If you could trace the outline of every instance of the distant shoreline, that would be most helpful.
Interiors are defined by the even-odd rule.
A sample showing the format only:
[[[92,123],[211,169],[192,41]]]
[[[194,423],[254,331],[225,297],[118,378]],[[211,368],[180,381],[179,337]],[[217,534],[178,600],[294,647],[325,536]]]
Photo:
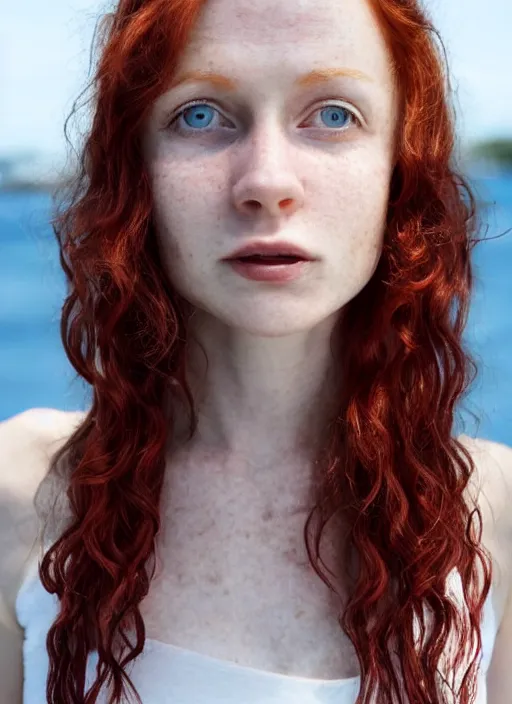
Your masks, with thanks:
[[[12,181],[10,182],[0,184],[0,192],[15,192],[19,193],[26,192],[37,192],[50,194],[59,188],[61,188],[63,184],[47,183],[24,181]]]

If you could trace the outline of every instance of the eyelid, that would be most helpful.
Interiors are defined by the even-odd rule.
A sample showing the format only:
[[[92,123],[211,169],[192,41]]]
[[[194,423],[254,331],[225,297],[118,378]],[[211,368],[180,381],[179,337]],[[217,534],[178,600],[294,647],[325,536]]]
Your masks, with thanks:
[[[318,109],[336,104],[351,113],[354,118],[358,121],[360,125],[364,125],[365,121],[360,112],[354,108],[351,104],[339,98],[328,98],[321,101],[315,101],[306,109],[308,112],[316,105]],[[187,103],[172,112],[171,116],[165,119],[166,130],[185,110],[198,104],[207,104],[220,112],[225,116],[222,108],[219,107],[215,100],[204,98],[198,98]]]

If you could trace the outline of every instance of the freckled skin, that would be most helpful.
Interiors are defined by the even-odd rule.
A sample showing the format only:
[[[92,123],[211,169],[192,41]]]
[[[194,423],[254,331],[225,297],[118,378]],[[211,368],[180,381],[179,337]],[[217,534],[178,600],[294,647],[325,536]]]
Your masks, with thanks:
[[[368,5],[360,0],[271,0],[209,0],[176,71],[211,70],[239,81],[240,87],[232,96],[201,82],[164,93],[152,108],[144,133],[144,154],[154,197],[156,233],[163,267],[178,291],[195,306],[187,371],[198,414],[198,434],[187,444],[183,439],[187,426],[176,408],[177,430],[169,451],[167,483],[162,495],[161,575],[144,605],[150,634],[224,658],[234,654],[244,664],[309,676],[345,676],[357,671],[355,660],[341,633],[326,588],[308,566],[302,535],[310,489],[312,450],[325,423],[336,371],[331,352],[331,334],[342,309],[369,283],[381,256],[393,158],[397,107],[386,45]],[[244,244],[257,239],[286,240],[309,250],[318,259],[300,279],[282,287],[245,280],[220,260]],[[297,76],[321,67],[351,67],[370,75],[372,84],[345,79],[312,88],[292,88]],[[209,105],[207,133],[195,130],[193,118],[178,118],[182,132],[167,130],[171,117],[197,98]],[[333,128],[321,113],[327,105],[346,108],[362,120],[359,127],[346,114],[346,130],[333,135]]]
[[[206,3],[192,38],[179,62],[175,76],[189,70],[212,70],[240,81],[235,95],[224,94],[202,82],[167,91],[153,105],[143,136],[144,154],[153,190],[157,237],[163,265],[176,288],[195,306],[191,339],[200,340],[210,362],[206,378],[203,354],[192,345],[189,376],[202,410],[196,442],[204,449],[223,450],[228,457],[240,452],[255,462],[282,457],[284,450],[300,455],[298,438],[307,426],[312,440],[321,424],[327,394],[323,384],[331,363],[328,339],[343,307],[365,287],[376,269],[382,249],[393,157],[397,102],[385,43],[369,6],[360,0],[253,3],[249,0],[214,0]],[[307,248],[319,259],[301,279],[283,287],[249,281],[234,273],[221,259],[243,244],[256,239],[287,240]],[[292,87],[296,77],[317,67],[357,68],[373,78],[371,83],[347,79],[309,89]],[[213,108],[208,114],[209,133],[193,131],[181,116],[179,122],[186,135],[167,128],[170,118],[195,99],[206,99]],[[336,135],[320,112],[326,103],[344,106],[362,120],[360,128],[346,112],[343,127]]]

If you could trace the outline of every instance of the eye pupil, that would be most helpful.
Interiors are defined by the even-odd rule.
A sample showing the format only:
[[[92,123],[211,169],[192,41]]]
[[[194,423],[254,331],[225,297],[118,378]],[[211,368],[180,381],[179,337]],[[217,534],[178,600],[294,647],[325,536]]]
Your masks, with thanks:
[[[341,123],[342,119],[339,114],[343,112],[349,115],[349,111],[341,107],[334,106],[332,107],[323,108],[322,113],[327,113],[332,120],[337,123]]]
[[[192,124],[188,126],[195,127],[204,127],[204,121],[208,122],[207,114],[208,114],[208,110],[211,110],[211,108],[196,105],[192,105],[187,108],[183,113],[184,118],[189,113],[195,110],[196,112],[194,117],[199,120],[201,124],[197,125]],[[188,119],[187,122],[188,125]]]

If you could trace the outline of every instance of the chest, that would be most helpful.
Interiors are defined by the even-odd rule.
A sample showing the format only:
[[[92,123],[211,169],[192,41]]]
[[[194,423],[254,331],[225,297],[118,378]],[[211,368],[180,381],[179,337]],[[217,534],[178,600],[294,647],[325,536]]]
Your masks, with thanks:
[[[256,669],[312,678],[333,679],[357,676],[358,662],[351,643],[342,632],[337,622],[340,604],[309,564],[303,538],[303,531],[306,514],[298,513],[285,530],[272,521],[266,522],[264,509],[257,524],[255,516],[239,515],[219,520],[206,520],[201,527],[168,519],[157,544],[157,571],[148,596],[140,606],[148,637]]]
[[[335,579],[338,597],[322,581],[309,562],[304,541],[304,526],[308,511],[298,510],[283,523],[272,518],[264,502],[255,499],[237,510],[236,503],[204,506],[203,511],[180,511],[178,506],[164,511],[161,531],[157,539],[157,566],[148,597],[140,604],[147,637],[257,669],[310,678],[333,679],[353,677],[359,674],[358,660],[351,641],[343,632],[338,622],[346,593],[343,576],[338,574]],[[476,492],[476,485],[470,489],[470,495],[477,499],[482,516],[482,543],[493,559],[493,581],[492,604],[498,624],[502,617],[510,582],[506,548],[500,541],[500,533],[493,517],[493,507],[497,506],[496,487],[487,481]],[[335,569],[337,555],[332,546],[343,534],[341,526],[333,524],[324,533],[320,553],[328,568]]]

